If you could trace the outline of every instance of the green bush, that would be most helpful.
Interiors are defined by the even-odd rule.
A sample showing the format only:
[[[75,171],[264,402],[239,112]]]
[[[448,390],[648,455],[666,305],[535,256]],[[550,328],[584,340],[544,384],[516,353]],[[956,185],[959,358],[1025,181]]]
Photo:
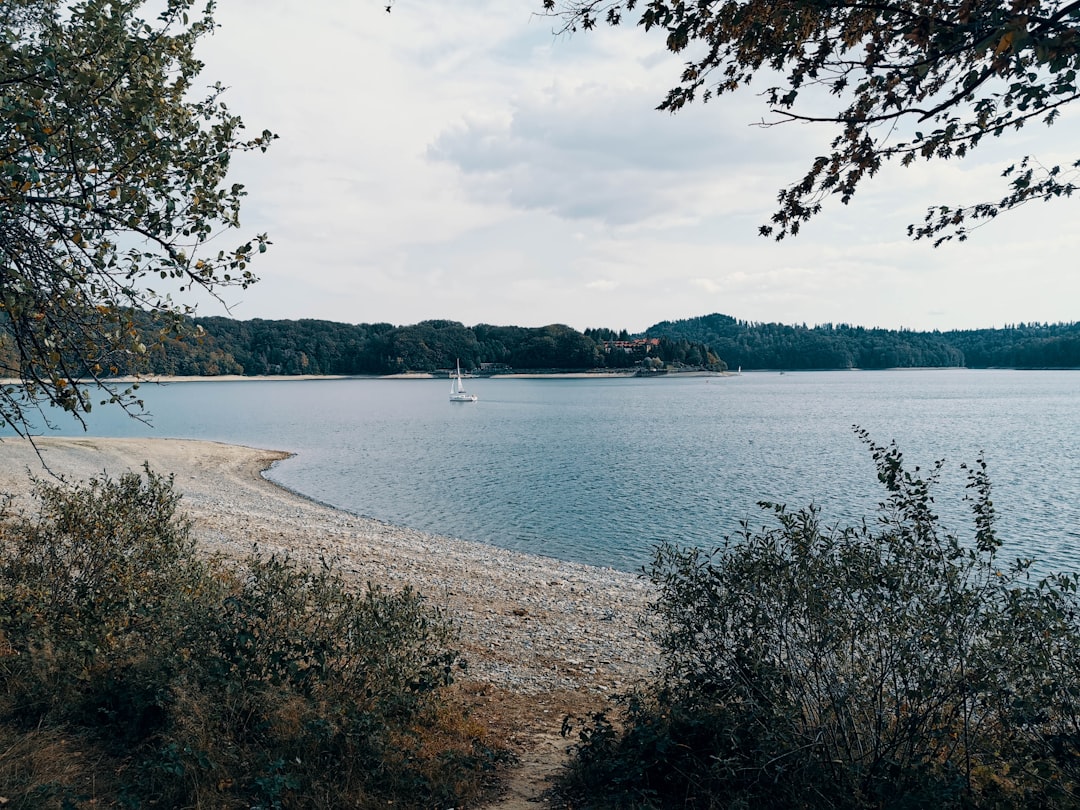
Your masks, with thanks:
[[[967,542],[940,528],[931,496],[941,464],[924,477],[906,472],[898,448],[875,446],[861,430],[888,494],[875,524],[844,528],[824,528],[814,507],[793,513],[776,504],[761,504],[775,516],[776,526],[731,537],[711,553],[662,545],[647,572],[656,587],[663,666],[650,686],[621,698],[614,710],[585,719],[561,791],[577,807],[807,808],[1080,807],[1080,639],[1076,575],[1056,575],[1034,582],[1028,560],[1005,564],[999,559],[989,481],[982,460],[967,472],[975,532]]]
[[[142,806],[279,807],[454,806],[479,793],[500,756],[477,735],[458,735],[439,700],[459,664],[444,621],[413,590],[351,589],[328,563],[312,571],[285,557],[253,554],[246,561],[229,563],[197,554],[188,523],[176,514],[179,499],[170,482],[146,469],[146,474],[96,479],[79,488],[39,483],[40,513],[32,519],[8,516],[0,526],[0,744],[10,740],[9,756],[0,758],[0,793],[17,807]],[[21,760],[12,755],[21,737],[41,735]],[[98,761],[72,765],[89,751]],[[48,749],[56,761],[42,762]]]

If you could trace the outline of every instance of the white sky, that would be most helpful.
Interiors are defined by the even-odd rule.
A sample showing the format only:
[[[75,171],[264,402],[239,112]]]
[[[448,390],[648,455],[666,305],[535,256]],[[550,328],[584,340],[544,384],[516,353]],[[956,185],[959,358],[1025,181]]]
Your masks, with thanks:
[[[835,201],[796,238],[777,243],[755,235],[773,212],[777,190],[799,179],[833,134],[828,127],[796,124],[764,129],[750,125],[768,113],[761,99],[747,92],[669,115],[654,110],[680,72],[681,60],[662,51],[662,38],[632,26],[567,37],[553,36],[554,20],[536,16],[541,0],[396,0],[391,14],[376,0],[228,0],[217,7],[221,30],[201,44],[205,80],[229,86],[225,100],[255,134],[267,127],[280,136],[268,153],[237,158],[233,177],[249,189],[242,220],[245,233],[268,231],[274,244],[252,267],[263,281],[247,291],[226,291],[234,318],[303,318],[407,324],[435,317],[477,323],[643,329],[659,321],[719,312],[748,320],[814,324],[832,322],[919,330],[988,327],[1023,321],[1080,320],[1078,202],[1037,203],[998,219],[963,243],[935,248],[906,238],[906,224],[921,221],[929,203],[976,203],[1004,195],[1000,169],[1029,152],[1045,163],[1079,158],[1080,109],[1049,129],[1038,124],[976,153],[974,160],[889,169],[860,189],[851,207]],[[227,314],[219,305],[201,304],[199,315]]]

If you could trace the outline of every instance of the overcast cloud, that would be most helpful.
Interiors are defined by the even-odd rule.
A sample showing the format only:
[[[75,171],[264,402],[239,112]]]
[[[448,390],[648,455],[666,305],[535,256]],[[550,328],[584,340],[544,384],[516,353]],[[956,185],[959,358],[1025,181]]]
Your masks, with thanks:
[[[1000,172],[1010,159],[1034,150],[1046,163],[1080,141],[1075,113],[1053,128],[1029,127],[1020,141],[995,144],[975,161],[886,170],[845,207],[835,202],[796,239],[777,244],[755,234],[772,212],[778,188],[797,180],[829,141],[830,130],[802,125],[755,128],[766,109],[753,94],[725,98],[672,116],[654,109],[680,72],[680,62],[636,28],[556,38],[551,20],[536,16],[540,0],[444,3],[398,0],[387,15],[384,3],[361,0],[314,0],[302,9],[284,0],[231,0],[217,9],[221,30],[202,47],[206,79],[228,85],[227,103],[255,132],[267,127],[281,136],[268,153],[237,158],[234,177],[248,186],[244,230],[269,233],[274,246],[256,263],[259,285],[227,294],[233,316],[408,324],[430,318],[534,326],[556,323],[641,330],[658,321],[719,312],[750,320],[942,329],[1078,319],[1080,279],[1075,267],[1080,241],[1075,202],[1030,206],[979,231],[965,244],[934,248],[906,240],[905,229],[932,203],[973,202],[1002,196]],[[221,307],[206,303],[200,314],[222,314]]]

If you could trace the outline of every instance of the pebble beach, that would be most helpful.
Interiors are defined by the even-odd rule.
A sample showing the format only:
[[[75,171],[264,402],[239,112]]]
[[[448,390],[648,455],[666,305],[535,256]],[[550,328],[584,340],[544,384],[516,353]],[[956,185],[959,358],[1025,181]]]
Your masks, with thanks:
[[[261,473],[290,453],[201,441],[162,439],[109,439],[42,437],[34,442],[11,438],[0,441],[0,491],[13,497],[13,508],[32,509],[32,477],[59,476],[71,482],[141,470],[145,462],[157,473],[174,475],[174,488],[183,495],[181,508],[192,519],[197,540],[205,551],[241,557],[257,545],[263,553],[286,553],[301,563],[317,564],[326,559],[359,585],[369,582],[395,589],[411,586],[442,611],[459,632],[459,645],[468,663],[468,678],[519,694],[539,694],[561,691],[607,693],[623,691],[646,675],[656,663],[656,649],[643,622],[649,594],[648,584],[633,574],[508,551],[493,546],[403,528],[334,509],[284,489],[265,479]]]

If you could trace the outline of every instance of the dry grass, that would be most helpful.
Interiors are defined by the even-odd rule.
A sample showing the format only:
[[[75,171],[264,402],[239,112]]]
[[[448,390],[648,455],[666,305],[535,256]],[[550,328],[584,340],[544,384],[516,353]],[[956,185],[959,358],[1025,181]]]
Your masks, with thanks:
[[[116,774],[124,769],[125,763],[109,755],[100,744],[89,739],[49,728],[26,731],[0,725],[0,805],[7,810],[62,810],[77,801],[79,807],[91,808],[109,806],[117,792]]]

